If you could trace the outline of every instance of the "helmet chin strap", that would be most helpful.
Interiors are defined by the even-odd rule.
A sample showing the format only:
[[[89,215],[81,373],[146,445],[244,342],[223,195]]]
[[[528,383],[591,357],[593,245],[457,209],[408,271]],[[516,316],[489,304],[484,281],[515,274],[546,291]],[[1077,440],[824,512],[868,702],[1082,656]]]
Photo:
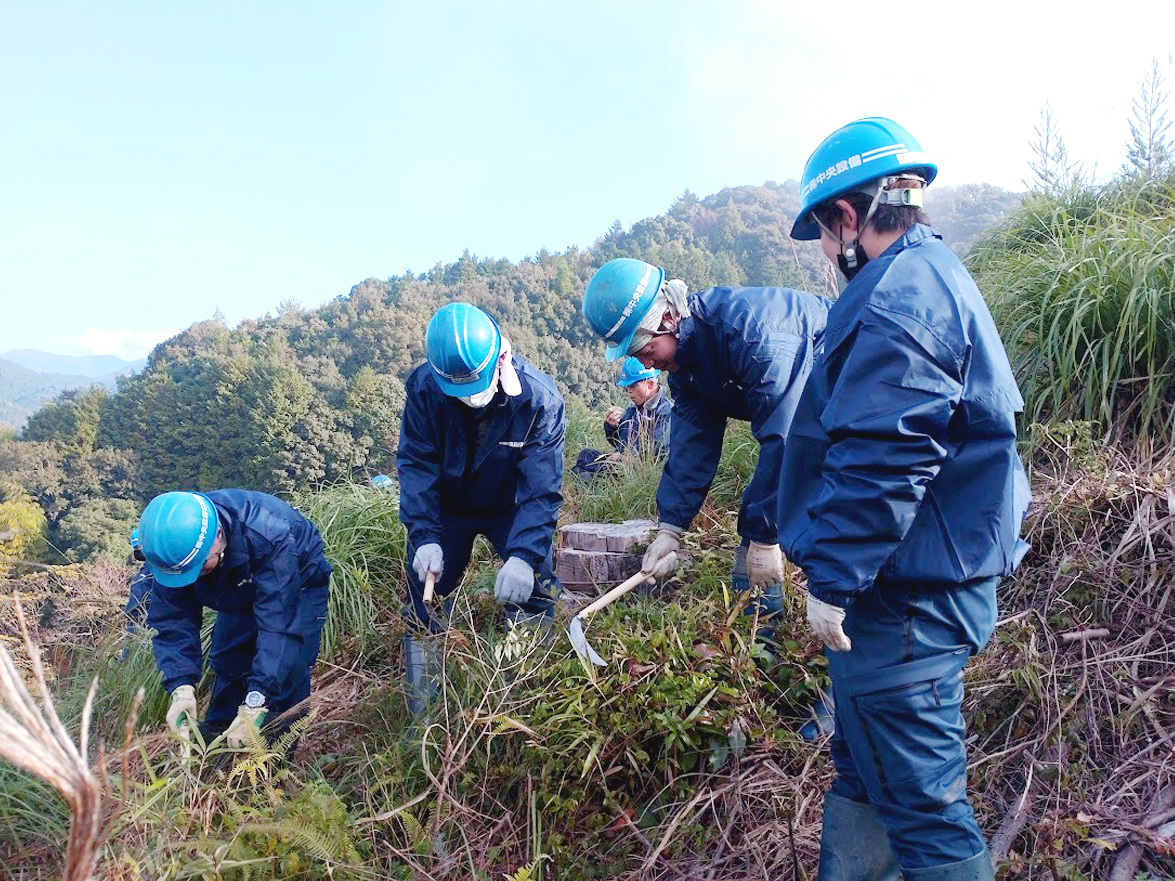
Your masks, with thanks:
[[[838,265],[847,280],[852,280],[870,259],[859,243],[859,238],[872,218],[880,201],[884,188],[884,181],[880,181],[877,187],[868,210],[863,221],[857,225],[856,235],[847,240],[836,234],[817,217],[813,216],[822,231],[839,243],[841,251],[837,256]]]
[[[880,204],[909,205],[922,206],[922,192],[920,188],[899,186],[892,190],[887,189],[892,183],[899,183],[904,180],[916,180],[924,185],[923,177],[915,174],[903,174],[879,179],[874,189],[863,189],[858,191],[873,197],[863,221],[858,224],[856,235],[847,241],[830,230],[814,213],[812,217],[824,232],[840,244],[841,252],[837,258],[839,267],[846,279],[851,280],[866,264],[870,259],[859,243],[859,239],[870,222]]]

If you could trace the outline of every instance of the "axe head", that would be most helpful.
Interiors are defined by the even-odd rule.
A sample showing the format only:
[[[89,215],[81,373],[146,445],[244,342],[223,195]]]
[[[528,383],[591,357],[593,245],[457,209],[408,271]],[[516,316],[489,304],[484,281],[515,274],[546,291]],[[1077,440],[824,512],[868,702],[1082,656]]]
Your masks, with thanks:
[[[584,633],[582,620],[577,614],[571,621],[568,632],[569,638],[577,654],[583,658],[598,666],[605,666],[606,663],[590,645],[587,641]]]

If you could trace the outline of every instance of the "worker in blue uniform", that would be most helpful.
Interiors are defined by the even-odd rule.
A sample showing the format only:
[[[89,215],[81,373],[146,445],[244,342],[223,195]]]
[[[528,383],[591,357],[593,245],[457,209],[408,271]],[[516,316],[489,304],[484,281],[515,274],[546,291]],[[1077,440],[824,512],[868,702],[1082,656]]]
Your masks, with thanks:
[[[605,416],[604,431],[609,444],[620,454],[637,455],[647,453],[658,457],[668,453],[672,401],[665,393],[659,381],[659,371],[646,367],[637,358],[627,357],[623,362],[616,384],[628,393],[631,403],[624,411],[612,407]]]
[[[783,568],[776,526],[776,487],[781,459],[796,404],[822,339],[830,302],[818,295],[779,287],[715,287],[691,296],[681,280],[666,280],[664,270],[637,259],[619,258],[608,261],[594,275],[584,291],[583,312],[590,326],[607,344],[605,355],[609,362],[631,354],[646,367],[668,371],[673,400],[670,452],[656,494],[660,525],[641,566],[648,572],[679,550],[681,537],[700,509],[716,473],[728,418],[748,421],[759,446],[759,458],[738,514],[738,533],[742,539],[732,574],[732,585],[742,590],[752,587],[763,592],[757,607],[762,617],[781,611]]]
[[[171,728],[186,738],[198,718],[195,688],[203,672],[200,633],[203,608],[217,609],[209,661],[215,676],[210,704],[200,730],[207,741],[224,733],[229,747],[244,747],[251,729],[260,729],[264,721],[302,703],[310,695],[311,673],[319,652],[321,632],[328,612],[330,568],[317,527],[282,500],[270,495],[238,489],[223,489],[206,493],[168,492],[153,498],[140,517],[139,538],[149,574],[145,591],[150,597],[147,622],[156,632],[153,643],[155,658],[172,701],[166,717]]]
[[[409,374],[397,459],[400,488],[400,518],[408,530],[408,619],[414,627],[440,631],[443,625],[423,601],[423,586],[430,571],[435,579],[435,596],[443,602],[457,586],[467,566],[476,535],[484,535],[505,562],[496,576],[494,595],[514,624],[551,618],[557,585],[552,566],[552,540],[561,503],[565,415],[563,399],[551,379],[514,353],[495,321],[481,309],[466,303],[450,303],[431,318],[426,333],[426,362]],[[419,641],[409,632],[407,646],[411,709],[419,712],[423,657]]]
[[[672,401],[665,392],[659,380],[659,371],[643,366],[635,357],[624,358],[616,384],[628,393],[631,404],[625,409],[610,407],[606,413],[603,426],[606,439],[614,451],[606,454],[594,449],[584,449],[579,453],[573,471],[580,477],[588,481],[601,470],[628,457],[648,456],[654,458],[663,458],[668,454]]]
[[[921,209],[923,190],[935,177],[936,167],[909,132],[888,118],[867,118],[848,124],[825,139],[808,160],[801,184],[801,207],[791,235],[799,240],[816,240],[848,281],[829,314],[823,352],[810,375],[791,429],[779,482],[780,536],[787,554],[807,575],[807,618],[826,646],[836,710],[831,750],[838,777],[825,799],[819,877],[823,881],[858,879],[993,879],[992,864],[966,795],[965,723],[961,712],[964,664],[987,643],[996,622],[996,583],[1015,569],[1026,547],[1018,536],[1030,495],[1016,447],[1016,417],[1024,405],[992,317],[969,274],[926,222]]]

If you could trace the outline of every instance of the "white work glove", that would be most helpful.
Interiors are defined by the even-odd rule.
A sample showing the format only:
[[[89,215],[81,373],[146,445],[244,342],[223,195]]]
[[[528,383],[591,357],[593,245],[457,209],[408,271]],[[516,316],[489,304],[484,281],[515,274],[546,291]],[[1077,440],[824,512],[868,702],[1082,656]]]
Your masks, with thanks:
[[[500,570],[496,578],[494,589],[494,594],[497,602],[504,605],[509,604],[519,605],[527,601],[531,597],[534,587],[534,571],[530,564],[518,557],[512,555]]]
[[[671,552],[660,559],[652,570],[644,570],[651,576],[657,579],[663,578],[673,573],[677,568],[679,561],[677,552]]]
[[[747,554],[747,563],[748,577],[751,587],[755,588],[764,589],[777,584],[782,584],[783,578],[783,562],[779,544],[768,544],[751,541]]]
[[[236,749],[244,748],[250,741],[252,732],[258,732],[263,724],[268,712],[266,707],[251,708],[242,704],[239,708],[236,716],[226,732],[226,743],[229,748]]]
[[[418,548],[414,556],[412,565],[415,573],[422,584],[425,580],[429,571],[433,572],[438,581],[443,571],[443,551],[438,543],[430,543]]]
[[[166,715],[166,720],[169,728],[185,740],[189,740],[191,726],[198,724],[198,711],[194,685],[180,685],[171,694],[171,702]]]
[[[846,614],[844,609],[824,602],[810,594],[806,594],[806,608],[808,621],[813,630],[831,651],[849,651],[852,647],[851,642],[843,630],[843,624]]]
[[[643,558],[641,566],[642,571],[652,574],[656,573],[659,578],[669,574],[677,567],[677,553],[681,547],[680,537],[683,532],[682,528],[669,524],[661,523],[658,533],[649,546]],[[672,553],[672,561],[668,569],[660,566],[662,561],[668,559]]]

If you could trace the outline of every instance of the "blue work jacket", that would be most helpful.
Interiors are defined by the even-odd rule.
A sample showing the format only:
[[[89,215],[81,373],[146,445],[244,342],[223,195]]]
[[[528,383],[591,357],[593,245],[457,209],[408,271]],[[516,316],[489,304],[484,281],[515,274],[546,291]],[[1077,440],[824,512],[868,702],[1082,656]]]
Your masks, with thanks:
[[[658,388],[654,396],[639,407],[632,403],[625,411],[617,425],[604,424],[605,437],[613,447],[621,453],[638,454],[643,452],[658,456],[665,456],[669,449],[670,419],[673,403],[662,388]]]
[[[227,541],[224,557],[216,569],[183,587],[166,587],[151,579],[148,624],[157,631],[152,648],[168,692],[181,685],[196,685],[202,670],[200,631],[203,607],[238,616],[251,616],[256,635],[256,647],[250,671],[217,671],[227,673],[249,672],[248,687],[271,697],[279,694],[297,659],[304,639],[298,625],[304,585],[327,582],[331,569],[323,553],[323,543],[316,527],[287,503],[271,495],[239,489],[224,489],[206,493],[216,510]],[[225,632],[225,638],[233,639],[238,635]]]
[[[506,517],[512,523],[506,545],[507,556],[518,556],[537,569],[548,556],[561,503],[565,417],[563,399],[551,380],[517,355],[511,355],[521,386],[521,394],[509,397],[500,389],[488,406],[474,409],[440,391],[427,364],[419,366],[409,375],[397,459],[400,488],[400,518],[407,529],[412,548],[439,541],[449,521],[454,519],[496,521]]]
[[[675,402],[671,422],[671,450],[656,494],[660,520],[686,529],[700,509],[716,473],[728,417],[748,421],[760,448],[756,470],[746,489],[738,520],[738,531],[743,538],[766,543],[776,543],[776,484],[785,443],[799,398],[823,336],[830,302],[819,295],[784,288],[714,287],[689,298],[691,316],[680,322],[675,360],[678,367],[668,378]]]
[[[875,583],[944,585],[1012,573],[1027,546],[1018,537],[1030,494],[1016,447],[1016,416],[1024,405],[990,312],[966,269],[930,228],[918,224],[860,271],[842,293],[830,312],[824,350],[813,370],[792,426],[779,487],[781,544],[791,560],[804,568],[812,596],[844,608]]]

